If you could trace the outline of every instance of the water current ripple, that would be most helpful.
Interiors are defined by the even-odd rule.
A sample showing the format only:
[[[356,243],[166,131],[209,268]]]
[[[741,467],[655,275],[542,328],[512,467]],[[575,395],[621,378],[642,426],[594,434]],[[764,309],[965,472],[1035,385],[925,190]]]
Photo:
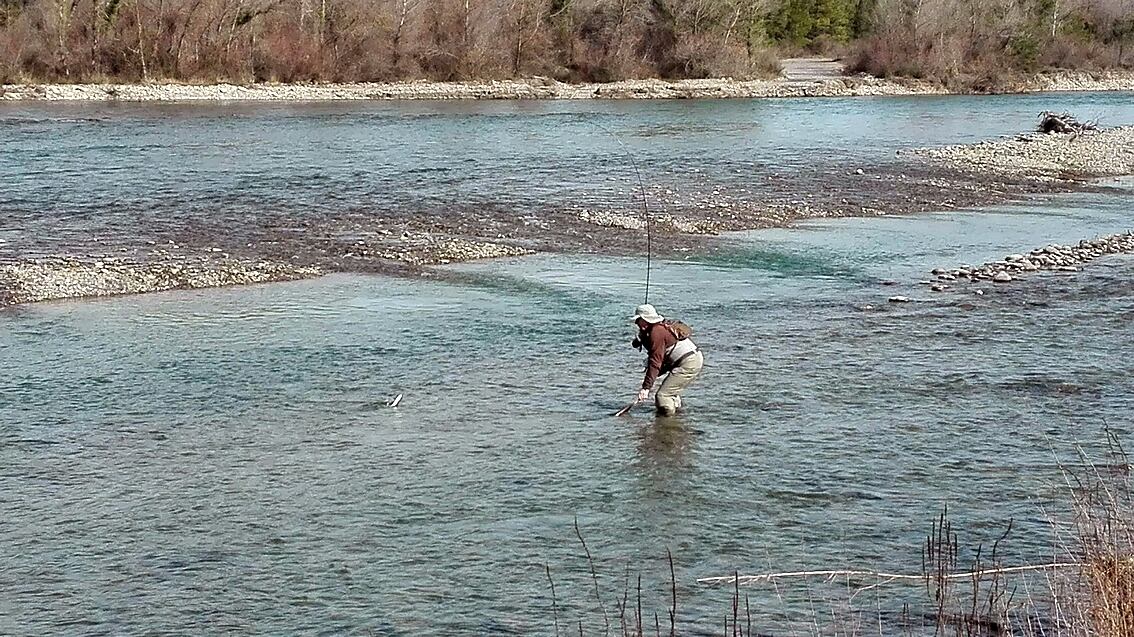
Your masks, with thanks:
[[[0,634],[553,634],[545,567],[555,574],[561,614],[598,628],[588,565],[572,529],[577,516],[609,600],[641,569],[646,608],[667,607],[669,548],[676,562],[683,634],[714,634],[729,606],[729,591],[695,586],[697,576],[842,565],[916,571],[927,527],[946,503],[970,546],[994,542],[1014,519],[1006,562],[1038,561],[1052,554],[1048,512],[1059,516],[1060,461],[1077,463],[1076,444],[1097,452],[1104,421],[1129,442],[1134,366],[1126,352],[1134,309],[1134,261],[1117,257],[1093,263],[1082,274],[1037,276],[1026,284],[936,294],[917,284],[931,269],[1127,229],[1130,190],[1114,189],[987,210],[899,219],[846,219],[730,236],[715,251],[655,263],[652,301],[692,323],[709,361],[678,426],[660,426],[642,409],[623,422],[609,417],[632,396],[643,364],[626,317],[641,297],[642,259],[557,255],[448,267],[440,281],[343,275],[285,284],[37,305],[0,311],[0,561]],[[173,229],[201,221],[257,241],[265,227],[302,235],[318,217],[357,219],[459,209],[542,220],[556,205],[627,200],[634,185],[616,142],[593,131],[592,118],[617,132],[660,188],[726,189],[754,169],[825,186],[824,175],[846,158],[884,162],[898,146],[965,141],[1014,132],[1040,110],[1089,106],[1113,120],[1134,119],[1129,100],[1109,95],[967,99],[619,104],[2,106],[0,256],[54,251],[75,241],[99,253],[116,233],[165,245]],[[756,624],[774,635],[809,632],[819,591],[750,589]],[[872,619],[891,629],[900,621],[901,595],[880,596]],[[849,125],[882,117],[888,126]],[[400,408],[383,406],[401,392]]]

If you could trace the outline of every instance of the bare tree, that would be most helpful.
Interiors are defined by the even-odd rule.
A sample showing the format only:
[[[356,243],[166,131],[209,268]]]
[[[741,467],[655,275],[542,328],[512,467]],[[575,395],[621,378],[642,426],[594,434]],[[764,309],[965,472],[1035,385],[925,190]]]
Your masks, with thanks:
[[[417,3],[417,0],[395,0],[397,7],[397,12],[396,25],[392,40],[392,65],[396,73],[399,69],[402,57],[402,40],[407,30],[407,25],[409,21],[410,15]]]

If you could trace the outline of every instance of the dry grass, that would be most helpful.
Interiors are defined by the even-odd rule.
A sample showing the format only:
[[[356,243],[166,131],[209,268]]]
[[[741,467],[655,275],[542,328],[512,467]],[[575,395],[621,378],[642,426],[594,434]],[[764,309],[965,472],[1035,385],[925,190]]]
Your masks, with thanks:
[[[1086,618],[1087,629],[1081,634],[1099,637],[1129,637],[1134,635],[1134,497],[1130,483],[1130,462],[1117,437],[1108,431],[1112,462],[1101,467],[1088,464],[1090,471],[1085,477],[1068,472],[1068,482],[1075,496],[1076,528],[1083,565],[1081,576],[1084,582],[1084,594],[1077,615]]]

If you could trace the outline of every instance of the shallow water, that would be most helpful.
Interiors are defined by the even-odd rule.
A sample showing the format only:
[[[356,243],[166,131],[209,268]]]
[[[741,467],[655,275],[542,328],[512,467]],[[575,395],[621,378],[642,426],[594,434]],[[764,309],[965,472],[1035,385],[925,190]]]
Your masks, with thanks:
[[[623,421],[609,416],[635,392],[642,363],[625,318],[642,296],[642,259],[548,256],[458,266],[459,280],[445,283],[343,275],[296,283],[28,306],[0,313],[0,506],[0,634],[199,634],[203,632],[367,634],[555,634],[545,564],[552,570],[561,622],[583,620],[589,634],[601,634],[603,622],[573,523],[576,517],[593,555],[609,613],[624,589],[625,568],[642,572],[647,613],[667,607],[667,547],[675,556],[681,623],[689,634],[720,632],[731,592],[695,585],[703,576],[845,566],[920,572],[920,547],[932,521],[947,504],[965,545],[991,544],[1013,519],[1005,562],[1036,562],[1053,554],[1048,518],[1061,510],[1059,459],[1074,461],[1076,443],[1097,450],[1105,421],[1130,443],[1134,364],[1126,352],[1134,313],[1134,258],[1109,257],[1076,274],[1045,274],[1018,285],[936,295],[916,283],[932,268],[987,261],[1037,246],[1127,230],[1133,193],[1057,197],[999,209],[904,218],[846,219],[732,236],[713,252],[655,264],[650,300],[694,325],[708,364],[679,423],[657,424],[644,410]],[[808,634],[824,591],[793,585],[750,590],[755,625],[772,634]],[[890,634],[902,599],[925,596],[912,586],[866,598]],[[22,197],[75,196],[65,180],[24,190]],[[187,127],[212,131],[213,118],[176,106]],[[157,128],[163,120],[128,108],[122,111]],[[243,198],[245,184],[213,185]],[[894,293],[913,297],[910,304],[885,303]],[[397,410],[382,404],[400,392],[405,398]],[[263,175],[285,169],[268,159]],[[268,120],[290,109],[269,105]]]
[[[890,163],[900,148],[967,142],[1030,130],[1040,110],[1068,110],[1106,125],[1134,124],[1134,103],[1129,94],[1068,93],[1024,96],[617,102],[486,102],[134,104],[0,103],[0,229],[0,258],[72,248],[99,249],[92,239],[116,245],[140,238],[182,241],[177,232],[208,227],[232,234],[303,232],[307,224],[354,214],[368,215],[502,211],[511,215],[590,205],[632,205],[638,169],[649,186],[673,190],[682,205],[694,207],[714,190],[747,199],[780,181],[791,180],[800,191],[825,188],[833,170]]]

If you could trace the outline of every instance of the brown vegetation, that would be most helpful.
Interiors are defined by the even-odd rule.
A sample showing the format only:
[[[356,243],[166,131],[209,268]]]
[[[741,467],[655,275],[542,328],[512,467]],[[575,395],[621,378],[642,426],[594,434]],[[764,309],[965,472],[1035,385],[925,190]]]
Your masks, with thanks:
[[[1085,476],[1069,474],[1075,496],[1076,528],[1082,555],[1083,603],[1079,614],[1086,628],[1081,635],[1102,637],[1128,637],[1134,634],[1134,494],[1130,482],[1131,463],[1116,434],[1108,432],[1114,462],[1103,467],[1091,466],[1091,472]]]
[[[935,81],[956,90],[1007,90],[1037,71],[1052,69],[1093,70],[1134,67],[1134,0],[897,0],[878,0],[870,35],[859,44],[851,62],[850,69],[884,77],[905,76]]]
[[[305,81],[481,80],[540,75],[564,81],[607,81],[642,77],[679,78],[768,76],[778,72],[777,52],[850,53],[851,69],[876,75],[923,78],[961,89],[995,89],[1029,73],[1046,68],[1100,69],[1134,65],[1134,0],[711,0],[0,0],[0,83],[20,80],[61,82],[178,80],[208,82]]]
[[[115,80],[260,81],[373,81],[407,79],[460,80],[545,75],[568,81],[656,77],[669,78],[766,75],[769,63],[754,25],[761,16],[744,0],[283,0],[0,0],[0,80],[28,79],[63,82]]]

